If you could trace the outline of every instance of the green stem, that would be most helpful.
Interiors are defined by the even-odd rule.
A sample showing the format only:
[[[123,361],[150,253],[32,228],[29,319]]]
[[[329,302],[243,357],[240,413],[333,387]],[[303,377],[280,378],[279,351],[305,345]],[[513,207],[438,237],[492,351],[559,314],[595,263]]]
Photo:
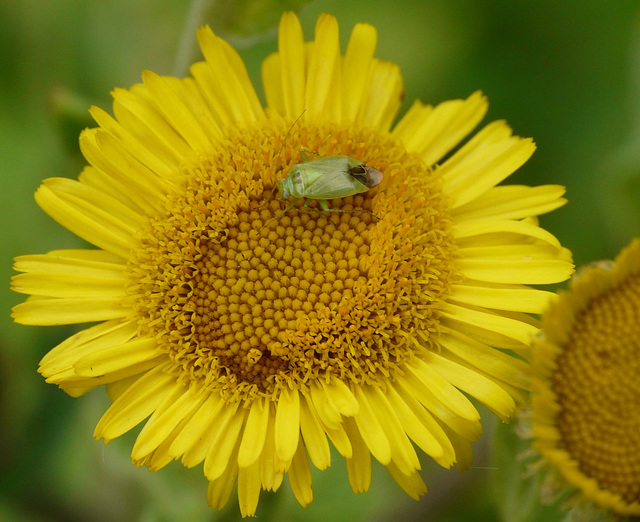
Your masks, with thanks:
[[[199,50],[197,43],[196,32],[197,28],[206,24],[210,25],[214,32],[218,33],[222,31],[226,25],[229,9],[224,6],[225,0],[219,2],[215,0],[193,0],[187,18],[181,37],[173,69],[173,75],[179,77],[183,77],[188,74],[190,65],[196,61]]]

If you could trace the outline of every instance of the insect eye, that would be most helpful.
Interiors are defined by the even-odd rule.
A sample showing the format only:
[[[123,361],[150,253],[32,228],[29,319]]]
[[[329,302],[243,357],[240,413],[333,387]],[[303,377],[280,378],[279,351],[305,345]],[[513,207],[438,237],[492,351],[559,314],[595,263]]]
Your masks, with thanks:
[[[368,184],[368,178],[366,170],[364,165],[362,164],[356,166],[349,169],[349,173],[355,178],[362,183],[366,185]]]
[[[282,179],[278,181],[279,186],[278,188],[282,195],[285,199],[289,197],[289,193],[286,186],[285,181],[286,183],[286,179]]]

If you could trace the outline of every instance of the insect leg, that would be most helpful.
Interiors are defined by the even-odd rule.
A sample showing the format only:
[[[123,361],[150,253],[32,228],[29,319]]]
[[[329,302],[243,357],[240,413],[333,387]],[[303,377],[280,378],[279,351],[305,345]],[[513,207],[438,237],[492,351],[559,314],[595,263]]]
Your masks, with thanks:
[[[303,208],[305,208],[309,210],[308,214],[309,213],[320,212],[323,210],[327,210],[331,211],[331,210],[328,204],[328,201],[326,200],[307,198],[303,206],[300,210]],[[313,208],[310,207],[310,205],[313,201],[317,201],[320,205],[321,209]]]
[[[338,209],[332,209],[329,207],[328,200],[318,200],[319,203],[323,211],[338,211]]]
[[[269,223],[274,220],[276,220],[287,212],[295,206],[299,200],[300,199],[297,199],[292,202],[281,212],[276,216],[272,218],[270,218],[267,222],[266,221],[264,226],[265,226]]]
[[[287,131],[281,145],[280,149],[275,157],[279,158],[282,151],[286,142],[288,136],[295,125],[302,117],[306,111],[306,108],[302,110],[302,111],[298,117],[296,118]],[[266,204],[271,200],[279,182],[276,175],[274,170],[274,183],[271,191],[267,200],[255,208],[260,208]]]
[[[318,200],[319,203],[323,211],[332,212],[368,212],[370,213],[371,212],[365,209],[336,209],[329,207],[328,202],[327,200]]]
[[[267,199],[265,200],[256,207],[254,208],[258,209],[261,208],[266,205],[272,200],[274,192],[276,191],[278,182],[279,182],[276,177],[275,179],[274,177],[275,181]]]
[[[345,210],[335,209],[330,208],[327,200],[307,198],[304,203],[302,207],[297,210],[300,212],[309,214],[314,213],[318,213],[323,211],[334,212],[355,212],[360,211],[369,212],[369,211],[362,209]],[[309,206],[313,201],[317,201],[322,209],[313,208]],[[307,211],[303,211],[304,208]]]
[[[374,217],[374,218],[379,219],[377,216],[370,211],[366,209],[340,209],[330,208],[327,200],[317,200],[319,203],[323,211],[332,212],[344,212],[348,213],[357,212],[364,212],[368,213]]]
[[[301,157],[301,162],[304,163],[308,162],[313,160],[308,156],[311,155],[317,157],[315,158],[320,158],[320,156],[319,155],[315,153],[305,149],[301,149],[300,153]]]

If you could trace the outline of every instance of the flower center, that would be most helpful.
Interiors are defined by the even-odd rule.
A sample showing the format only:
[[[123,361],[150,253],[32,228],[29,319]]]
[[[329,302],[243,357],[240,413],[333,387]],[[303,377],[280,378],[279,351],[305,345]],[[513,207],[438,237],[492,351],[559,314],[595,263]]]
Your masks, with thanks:
[[[617,288],[592,301],[590,305],[578,318],[561,357],[554,387],[561,409],[558,420],[558,425],[567,450],[578,463],[582,472],[597,481],[599,487],[619,495],[628,503],[640,501],[640,382],[638,378],[640,370],[640,278],[634,275]]]
[[[157,338],[184,382],[196,380],[240,401],[259,396],[275,397],[283,385],[304,388],[310,379],[337,378],[358,383],[380,382],[413,355],[416,341],[430,346],[439,333],[439,311],[455,274],[452,262],[454,245],[447,205],[439,181],[416,155],[409,154],[390,137],[363,128],[298,124],[290,128],[270,122],[249,129],[237,130],[207,156],[183,169],[184,179],[177,194],[169,196],[166,210],[150,219],[130,260],[130,293],[142,333]],[[292,200],[281,200],[273,190],[274,180],[288,177],[293,165],[301,162],[300,150],[315,152],[320,158],[339,155],[354,157],[384,173],[382,183],[362,193],[327,200],[332,212],[321,209],[317,201],[304,208],[301,201],[282,214]],[[313,161],[305,165],[314,173]]]

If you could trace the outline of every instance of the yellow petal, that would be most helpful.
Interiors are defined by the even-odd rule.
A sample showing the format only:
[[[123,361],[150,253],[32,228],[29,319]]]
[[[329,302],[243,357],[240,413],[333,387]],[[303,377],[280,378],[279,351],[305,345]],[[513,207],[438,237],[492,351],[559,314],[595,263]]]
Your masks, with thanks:
[[[370,76],[377,39],[376,29],[372,25],[360,23],[354,26],[342,64],[342,86],[343,108],[343,121],[348,122],[355,121],[360,107],[364,102],[370,80]]]
[[[214,480],[221,476],[228,466],[228,462],[237,445],[246,415],[246,410],[236,404],[228,404],[221,414],[219,427],[216,434],[211,443],[206,456],[204,464],[204,473],[208,480]]]
[[[481,327],[477,327],[467,322],[453,321],[446,317],[441,317],[441,323],[444,329],[448,332],[456,331],[466,336],[477,340],[485,344],[493,347],[516,352],[525,359],[529,357],[530,347],[530,343],[523,343],[514,339]],[[522,317],[521,322],[530,322],[523,319]]]
[[[146,360],[138,363],[129,365],[119,370],[95,377],[83,377],[76,375],[75,370],[63,371],[57,373],[47,378],[46,382],[52,384],[57,384],[60,388],[73,397],[79,396],[90,390],[84,388],[92,389],[100,385],[109,385],[130,378],[136,378],[141,374],[146,372],[157,366],[162,362],[161,358],[157,359]]]
[[[153,451],[143,459],[140,461],[134,461],[134,463],[138,463],[147,467],[151,471],[158,471],[173,461],[173,457],[168,453],[168,449],[182,426],[183,422],[187,422],[184,417],[166,436],[154,451]]]
[[[87,129],[80,135],[80,147],[85,158],[97,169],[105,173],[122,186],[127,187],[128,195],[145,214],[152,215],[159,205],[163,203],[166,195],[169,191],[169,186],[165,180],[157,175],[126,151],[120,143],[102,129]]]
[[[198,62],[191,66],[190,71],[198,88],[198,92],[200,92],[208,105],[212,122],[219,130],[211,136],[214,140],[222,138],[222,129],[233,125],[233,114],[229,106],[224,99],[224,95],[220,87],[220,81],[210,63],[206,62]]]
[[[471,140],[440,166],[438,170],[444,181],[446,192],[452,196],[451,206],[455,208],[475,199],[492,187],[496,185],[514,172],[528,160],[535,150],[535,146],[532,140],[519,138],[511,135],[511,130],[504,122],[498,121],[488,125],[474,136]]]
[[[82,184],[107,195],[125,205],[141,215],[146,213],[145,209],[140,206],[139,202],[124,183],[120,182],[101,170],[89,165],[84,167],[78,177],[78,179]]]
[[[306,84],[305,69],[304,40],[301,25],[296,15],[292,12],[287,12],[282,15],[280,23],[278,37],[278,45],[280,56],[280,75],[278,88],[281,92],[280,97],[284,104],[282,114],[291,118],[297,118],[305,110],[305,96]],[[267,82],[265,82],[265,90],[267,90]]]
[[[460,390],[464,391],[481,402],[504,421],[508,421],[515,411],[515,402],[498,384],[474,371],[464,367],[434,353],[430,353],[426,355],[426,362],[436,371]]]
[[[214,34],[208,26],[197,30],[198,40],[203,54],[216,79],[215,87],[217,96],[221,105],[227,106],[232,122],[237,123],[252,123],[263,117],[263,112],[255,91],[251,83],[245,66],[235,50],[226,42]]]
[[[204,152],[210,149],[211,145],[211,141],[202,128],[197,119],[185,104],[176,90],[174,85],[170,80],[150,71],[144,71],[142,76],[144,84],[152,95],[156,105],[156,109],[161,113],[171,125],[184,139],[194,151],[200,152]]]
[[[392,134],[405,143],[407,150],[419,153],[427,165],[434,165],[467,136],[482,119],[486,113],[488,106],[487,99],[478,91],[465,100],[452,100],[441,103],[435,107],[425,106],[418,102],[414,104],[405,116],[394,129]]]
[[[89,110],[90,113],[99,126],[110,134],[116,140],[133,156],[150,170],[159,176],[165,178],[175,173],[176,165],[171,162],[167,163],[164,159],[147,148],[147,144],[143,142],[119,122],[102,109],[96,106],[92,106]]]
[[[329,397],[324,389],[318,385],[310,385],[311,398],[315,409],[320,419],[325,426],[334,429],[338,429],[342,421],[340,413]]]
[[[172,392],[168,394],[163,402],[156,410],[147,422],[138,436],[132,450],[132,457],[133,461],[139,461],[157,449],[170,435],[180,422],[203,403],[206,396],[202,393],[200,399],[194,390],[177,383]]]
[[[209,482],[207,493],[207,502],[212,508],[222,509],[226,504],[234,489],[238,475],[238,471],[237,458],[230,458],[227,467],[218,479]]]
[[[329,399],[340,413],[341,415],[348,416],[353,416],[358,412],[359,404],[349,387],[340,379],[334,379],[329,383],[322,381],[323,387]]]
[[[478,341],[458,332],[440,335],[439,342],[443,348],[458,356],[463,360],[492,376],[513,386],[521,388],[528,389],[528,365],[524,361]]]
[[[93,377],[100,376],[115,372],[137,364],[157,358],[163,353],[158,349],[157,340],[154,338],[143,338],[135,339],[126,343],[109,347],[86,355],[78,360],[74,365],[76,375],[83,377]]]
[[[437,461],[442,459],[444,455],[444,449],[432,433],[411,409],[391,385],[384,392],[403,429],[407,434],[425,453],[429,455]]]
[[[509,284],[549,284],[564,281],[573,273],[573,264],[561,259],[536,259],[526,255],[516,259],[499,259],[490,256],[484,257],[471,257],[457,260],[456,264],[464,275],[471,279],[492,283]]]
[[[358,123],[378,130],[383,133],[388,132],[404,97],[404,87],[399,68],[396,64],[373,59],[371,72],[368,78],[368,89],[365,101],[360,107],[357,119]]]
[[[556,294],[547,291],[530,288],[519,285],[499,286],[495,284],[475,285],[466,280],[465,284],[455,284],[451,286],[450,300],[455,302],[479,307],[483,307],[500,310],[507,310],[540,314],[545,310],[551,301],[555,299]]]
[[[197,118],[200,125],[205,133],[209,138],[213,142],[224,139],[224,133],[215,112],[208,102],[209,98],[205,96],[204,92],[195,80],[191,78],[179,79],[170,77],[169,79],[176,87],[176,89],[180,94],[183,101],[189,108],[192,114]]]
[[[130,252],[132,236],[142,222],[142,217],[120,202],[107,195],[73,180],[58,178],[52,178],[44,181],[35,194],[36,201],[44,211],[61,225],[80,237],[101,248],[127,259]]]
[[[391,462],[387,467],[387,469],[393,478],[408,495],[415,500],[419,500],[421,496],[427,492],[427,488],[419,473],[414,472],[409,475],[404,474],[401,469],[396,466],[395,462]]]
[[[131,312],[129,308],[122,305],[120,298],[97,298],[91,297],[69,298],[39,298],[32,296],[26,302],[16,305],[12,311],[12,316],[16,322],[21,324],[38,325],[55,325],[72,324],[99,321],[105,321],[127,317]]]
[[[316,416],[315,411],[310,408],[308,404],[306,396],[300,403],[300,424],[302,437],[312,463],[320,470],[327,468],[331,463],[330,449],[325,432]]]
[[[140,141],[146,145],[156,155],[160,157],[169,165],[174,165],[176,172],[182,162],[192,154],[192,149],[168,122],[164,118],[152,101],[147,87],[141,84],[137,84],[130,89],[115,89],[112,93],[114,100],[114,112],[119,122]]]
[[[104,414],[96,426],[94,433],[95,439],[104,438],[105,444],[125,433],[148,417],[162,402],[168,393],[172,392],[175,387],[175,376],[164,372],[163,366],[159,366],[142,376],[117,399]]]
[[[124,287],[127,280],[125,276],[121,274],[117,277],[95,277],[81,272],[74,275],[58,275],[52,273],[33,273],[16,275],[12,279],[12,290],[26,294],[60,298],[77,298],[116,297],[121,299],[126,296]]]
[[[40,275],[47,274],[66,277],[73,274],[100,279],[121,281],[126,267],[121,261],[121,259],[101,250],[60,250],[41,255],[28,255],[15,257],[14,270],[21,272]]]
[[[380,421],[375,414],[361,387],[356,386],[354,391],[359,404],[359,410],[354,419],[362,437],[370,451],[378,461],[386,466],[391,460],[391,449],[389,441],[381,425]]]
[[[259,461],[255,461],[251,466],[244,468],[239,468],[238,473],[238,500],[242,517],[254,516],[258,504],[261,488],[261,484],[259,468]]]
[[[424,391],[431,395],[453,412],[461,417],[474,422],[479,420],[480,416],[471,402],[448,381],[440,375],[427,363],[417,358],[405,366],[407,373],[407,378],[413,378],[414,385],[416,380],[422,384],[419,391]],[[418,400],[422,401],[422,396],[416,396]]]
[[[492,235],[501,236],[515,234],[542,241],[556,247],[561,247],[560,242],[550,233],[540,227],[524,221],[506,220],[485,220],[474,222],[465,222],[459,223],[454,226],[454,234],[458,242],[464,239],[465,246],[473,246],[474,242],[480,245],[486,245],[487,237]]]
[[[301,440],[293,458],[288,473],[290,485],[295,497],[304,508],[313,501],[312,479],[307,455],[303,444]]]
[[[368,491],[371,481],[371,454],[357,427],[355,420],[351,418],[346,418],[344,425],[353,449],[351,457],[346,459],[346,463],[349,481],[354,493],[363,493]]]
[[[195,438],[192,431],[194,418],[202,416],[204,405],[211,399],[211,395],[205,391],[196,392],[195,390],[190,389],[184,393],[158,417],[154,421],[153,433],[153,438],[158,440],[162,438],[158,445],[158,450],[162,449],[169,460],[174,460],[183,455],[184,451],[176,451],[175,447],[181,443],[175,443],[179,437],[189,436],[192,443]],[[153,444],[147,442],[148,445],[152,446],[157,442],[153,439]]]
[[[385,395],[378,386],[370,385],[372,386],[363,386],[363,391],[376,417],[381,421],[381,425],[388,440],[391,450],[391,459],[403,473],[409,475],[421,467],[416,453],[404,430]]]
[[[441,426],[433,416],[407,389],[407,385],[399,382],[393,387],[393,391],[397,393],[400,400],[406,404],[419,423],[415,430],[427,433],[435,439],[436,443],[442,450],[442,455],[438,454],[437,450],[432,453],[423,447],[420,441],[425,438],[424,435],[419,435],[414,439],[418,445],[438,463],[443,467],[450,468],[455,461],[455,454],[454,449],[447,435]],[[427,437],[426,448],[433,448],[431,441]],[[393,392],[389,396],[393,399]]]
[[[407,394],[414,397],[431,413],[447,425],[470,440],[474,440],[481,434],[482,430],[477,411],[463,394],[447,383],[450,388],[446,393],[439,389],[439,385],[432,386],[431,382],[423,380],[423,376],[418,377],[413,371],[407,371],[403,377],[398,378],[397,382]],[[441,382],[440,376],[437,380]],[[456,410],[462,413],[458,414]],[[437,397],[434,392],[438,393]]]
[[[323,426],[329,439],[335,447],[339,454],[345,458],[351,458],[353,450],[350,440],[342,424],[337,429],[333,429]],[[350,418],[347,417],[345,420]]]
[[[535,327],[526,323],[488,311],[476,310],[470,308],[447,303],[441,312],[443,316],[454,322],[467,323],[477,327],[486,329],[516,340],[526,344],[539,330]]]
[[[268,420],[267,430],[265,438],[265,443],[263,451],[260,457],[260,471],[262,487],[266,490],[276,491],[280,486],[284,477],[284,465],[277,456],[275,449],[275,416],[270,414]]]
[[[85,355],[104,348],[124,343],[130,340],[136,335],[138,327],[135,321],[129,321],[111,320],[85,329],[71,336],[47,353],[40,362],[40,372],[46,377],[67,368],[72,368],[77,360]]]
[[[238,467],[243,468],[248,467],[255,462],[259,458],[264,446],[267,429],[270,413],[269,403],[261,398],[257,398],[251,405],[238,454]]]
[[[448,426],[444,424],[441,424],[453,446],[455,452],[456,466],[459,472],[467,471],[473,463],[473,451],[469,439],[457,433]]]
[[[557,185],[546,185],[533,187],[518,185],[502,185],[491,188],[483,194],[482,198],[478,198],[453,210],[452,214],[457,224],[468,221],[477,222],[485,219],[493,220],[500,219],[520,219],[547,213],[560,207],[568,201],[561,196],[566,192],[564,187]]]
[[[182,463],[189,468],[195,466],[204,460],[219,426],[219,419],[222,413],[225,403],[220,397],[212,393],[184,427],[170,446],[169,452],[176,458],[183,456]]]
[[[109,399],[112,403],[119,399],[119,397],[123,395],[142,375],[138,375],[134,376],[131,376],[121,380],[109,383],[105,386],[105,390]]]
[[[275,424],[275,442],[276,452],[281,460],[285,463],[291,462],[296,450],[300,433],[300,399],[298,389],[291,390],[283,388],[277,404]]]
[[[316,25],[316,36],[308,67],[307,86],[305,105],[307,109],[305,115],[306,119],[312,118],[316,119],[321,118],[340,120],[341,98],[336,90],[341,86],[339,62],[340,56],[338,26],[336,19],[332,15],[321,14]]]
[[[322,416],[320,416],[316,406],[316,401],[313,401],[309,396],[303,396],[310,411],[314,411],[318,416],[318,420],[329,438],[339,453],[344,457],[351,457],[352,449],[349,439],[344,429],[341,421],[337,422],[335,426],[329,426],[323,421]],[[326,394],[319,390],[318,396],[326,398]],[[321,390],[311,385],[312,397],[313,395],[313,389]]]
[[[281,56],[277,53],[273,53],[262,61],[261,71],[264,87],[267,106],[266,110],[276,114],[286,114],[285,102],[282,87]]]

